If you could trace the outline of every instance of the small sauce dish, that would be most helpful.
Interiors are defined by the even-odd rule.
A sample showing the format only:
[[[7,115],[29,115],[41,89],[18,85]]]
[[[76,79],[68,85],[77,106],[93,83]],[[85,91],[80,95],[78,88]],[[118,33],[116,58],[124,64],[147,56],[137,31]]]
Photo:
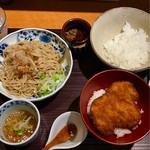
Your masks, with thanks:
[[[19,146],[19,147],[27,145],[33,142],[33,140],[35,140],[39,132],[40,124],[40,115],[39,111],[35,105],[31,102],[26,100],[12,99],[14,100],[10,100],[4,103],[0,106],[0,141],[5,144],[12,146]]]
[[[69,140],[66,142],[58,144],[52,147],[51,149],[67,149],[75,147],[82,143],[85,139],[88,133],[88,131],[86,127],[83,122],[79,113],[74,111],[68,111],[70,112],[66,112],[57,117],[54,122],[51,128],[51,130],[46,145],[52,141],[57,134],[65,125],[70,124],[74,124],[77,128],[77,135],[71,140]]]
[[[73,18],[68,20],[64,23],[64,24],[61,31],[62,38],[67,42],[70,47],[70,48],[77,49],[81,49],[85,47],[86,47],[86,46],[89,42],[89,37],[91,26],[88,22],[83,19],[79,18]]]

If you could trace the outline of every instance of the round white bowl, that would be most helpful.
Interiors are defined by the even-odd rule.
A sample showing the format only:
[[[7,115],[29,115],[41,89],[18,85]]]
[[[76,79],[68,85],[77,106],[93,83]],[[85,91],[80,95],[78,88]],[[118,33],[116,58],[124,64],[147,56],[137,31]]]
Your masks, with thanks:
[[[24,146],[30,144],[37,136],[39,132],[40,122],[41,121],[40,118],[40,114],[37,108],[32,102],[24,100],[10,100],[6,102],[0,106],[0,141],[5,144],[12,146]],[[37,125],[35,130],[31,136],[26,140],[21,142],[16,143],[10,142],[6,140],[4,135],[3,132],[3,125],[5,120],[9,115],[12,111],[16,111],[17,110],[26,110],[30,112],[35,117],[37,121]]]
[[[56,51],[60,51],[60,52],[63,56],[64,57],[62,63],[63,68],[67,69],[65,71],[66,77],[65,79],[60,86],[51,93],[45,96],[40,97],[36,97],[34,96],[29,98],[19,97],[20,100],[21,99],[27,99],[34,102],[36,101],[40,101],[47,98],[52,96],[57,93],[60,89],[62,89],[64,85],[65,85],[71,74],[73,65],[73,61],[72,54],[67,44],[63,39],[53,32],[48,30],[37,28],[26,28],[19,30],[9,34],[7,36],[0,40],[0,64],[2,63],[4,59],[3,56],[3,50],[8,46],[12,44],[14,44],[20,41],[26,40],[30,41],[33,40],[37,40],[42,42],[49,43],[53,46]],[[15,96],[8,93],[2,84],[2,82],[0,82],[0,93],[11,99],[18,99],[18,97]]]
[[[105,48],[104,49],[104,44],[110,40],[114,39],[116,35],[118,35],[121,31],[125,23],[128,22],[131,26],[133,28],[137,30],[140,28],[144,30],[149,37],[149,42],[150,40],[150,30],[149,26],[150,22],[149,17],[150,19],[150,14],[142,10],[130,7],[117,7],[119,8],[114,8],[109,10],[105,12],[100,16],[98,17],[92,26],[90,34],[90,41],[93,49],[95,53],[102,62],[107,65],[111,68],[119,68],[118,66],[114,66],[116,65],[110,63],[104,54]],[[133,69],[125,69],[127,70],[135,72],[146,70],[150,67],[150,63],[148,61],[146,64],[138,68],[131,70]],[[149,54],[149,60],[150,58],[150,52]],[[125,68],[120,68],[123,69]]]

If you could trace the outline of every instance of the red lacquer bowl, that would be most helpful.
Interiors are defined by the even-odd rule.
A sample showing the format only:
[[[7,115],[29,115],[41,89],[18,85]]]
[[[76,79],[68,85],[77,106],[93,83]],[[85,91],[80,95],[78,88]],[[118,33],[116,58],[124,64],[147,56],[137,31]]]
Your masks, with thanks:
[[[131,72],[122,70],[120,69],[111,69],[96,74],[90,79],[87,82],[84,86],[81,92],[80,99],[80,110],[81,116],[85,124],[89,131],[99,139],[108,143],[116,145],[125,145],[132,144],[140,140],[146,136],[149,132],[149,112],[150,114],[149,96],[150,88],[142,78]],[[111,137],[106,137],[100,134],[93,126],[92,122],[89,117],[87,113],[87,105],[91,96],[92,96],[93,92],[96,91],[100,89],[107,89],[113,82],[117,81],[121,81],[122,80],[130,81],[134,86],[139,94],[139,98],[138,103],[139,108],[143,110],[145,112],[142,115],[141,119],[142,123],[139,125],[137,129],[133,130],[131,134],[127,134],[122,137],[118,138],[114,135],[110,136]]]

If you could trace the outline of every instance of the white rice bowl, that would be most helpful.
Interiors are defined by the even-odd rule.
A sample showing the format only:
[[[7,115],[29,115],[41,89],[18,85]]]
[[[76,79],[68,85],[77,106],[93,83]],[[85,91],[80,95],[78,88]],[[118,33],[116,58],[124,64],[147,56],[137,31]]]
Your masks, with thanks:
[[[94,23],[91,29],[90,36],[90,40],[92,47],[94,51],[101,61],[112,68],[119,68],[136,72],[147,70],[150,66],[149,59],[150,61],[150,39],[149,20],[150,14],[146,12],[139,9],[128,7],[118,7],[120,8],[115,8],[107,11],[102,14]]]

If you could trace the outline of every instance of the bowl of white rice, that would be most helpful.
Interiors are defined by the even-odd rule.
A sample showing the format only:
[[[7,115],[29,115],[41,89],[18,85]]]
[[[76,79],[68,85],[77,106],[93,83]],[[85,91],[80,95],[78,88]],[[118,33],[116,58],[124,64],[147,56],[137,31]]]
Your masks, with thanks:
[[[150,59],[150,36],[149,23],[150,14],[142,10],[136,8],[128,7],[117,7],[119,8],[114,8],[107,11],[102,14],[102,15],[98,17],[92,26],[90,34],[90,41],[93,49],[96,54],[101,61],[105,64],[112,68],[118,68],[127,70],[135,72],[138,72],[143,71],[149,69],[150,65],[149,61]]]
[[[149,120],[149,94],[150,88],[146,82],[141,78],[133,72],[121,69],[110,69],[98,73],[96,74],[87,81],[83,87],[80,96],[80,112],[82,119],[90,133],[100,140],[101,140],[110,144],[117,145],[126,145],[135,143],[139,141],[148,135],[150,131],[148,122]],[[136,107],[138,106],[141,116],[140,120],[137,126],[131,129],[123,128],[114,128],[114,131],[112,135],[108,136],[106,136],[99,131],[95,125],[91,116],[91,108],[92,104],[96,99],[97,98],[103,96],[107,91],[110,86],[115,82],[125,81],[132,83],[139,95],[139,97],[135,103]],[[105,108],[104,107],[106,108],[102,110],[96,109],[95,113],[107,112],[106,111],[107,107],[110,111],[110,107],[116,108],[111,105],[111,107],[108,104],[103,107],[99,107],[101,108]],[[115,113],[111,113],[111,115],[105,114],[107,120],[110,116],[114,117]],[[99,115],[99,120],[101,120],[101,115]],[[130,112],[132,117],[134,113]],[[122,112],[119,117],[123,116]],[[110,100],[110,104],[112,104],[111,102]],[[126,92],[127,90],[123,91]]]

